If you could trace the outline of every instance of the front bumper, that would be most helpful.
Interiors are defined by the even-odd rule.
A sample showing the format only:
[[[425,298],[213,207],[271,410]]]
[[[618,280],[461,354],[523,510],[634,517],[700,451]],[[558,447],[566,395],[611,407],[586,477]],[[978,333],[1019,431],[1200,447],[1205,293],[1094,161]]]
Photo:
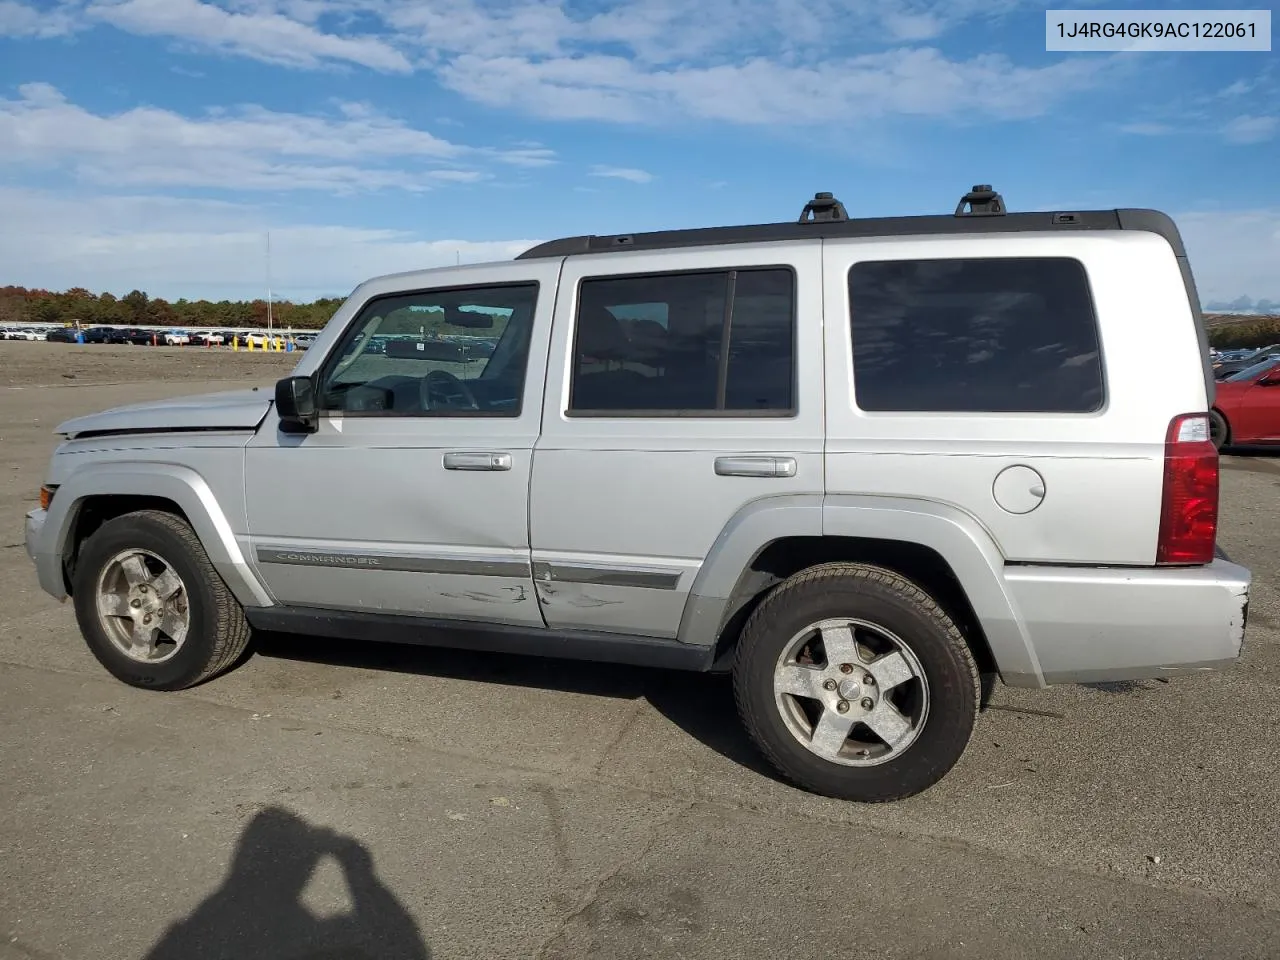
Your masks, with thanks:
[[[1221,557],[1207,566],[1180,568],[1078,568],[1018,566],[1005,568],[1005,585],[1039,663],[1041,674],[1031,685],[1129,680],[1198,672],[1229,667],[1240,655],[1244,640],[1251,576],[1249,569]],[[1015,685],[1034,678],[1006,678]]]
[[[36,567],[39,584],[43,590],[59,600],[64,600],[67,595],[61,567],[61,557],[56,545],[47,542],[46,529],[47,512],[42,509],[36,509],[27,513],[25,523],[25,547],[27,554]]]

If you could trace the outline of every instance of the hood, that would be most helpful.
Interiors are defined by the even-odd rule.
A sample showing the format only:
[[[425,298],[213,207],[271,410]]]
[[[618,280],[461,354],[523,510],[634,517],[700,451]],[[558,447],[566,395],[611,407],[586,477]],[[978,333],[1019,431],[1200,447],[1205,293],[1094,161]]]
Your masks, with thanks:
[[[272,391],[264,388],[244,389],[134,404],[68,420],[59,425],[54,432],[72,437],[87,434],[216,430],[253,431],[264,419],[273,401]]]

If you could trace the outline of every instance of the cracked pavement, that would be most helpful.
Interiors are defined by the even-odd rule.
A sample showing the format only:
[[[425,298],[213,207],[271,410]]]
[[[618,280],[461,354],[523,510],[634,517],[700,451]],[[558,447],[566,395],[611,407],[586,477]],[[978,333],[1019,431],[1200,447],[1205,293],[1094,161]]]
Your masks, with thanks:
[[[998,688],[962,763],[935,789],[904,803],[863,807],[813,797],[781,784],[766,772],[739,730],[725,681],[611,666],[278,637],[231,674],[190,692],[160,694],[130,689],[108,677],[82,645],[70,609],[41,594],[22,548],[20,518],[38,487],[57,419],[128,401],[230,388],[244,380],[73,386],[0,388],[0,502],[6,526],[0,534],[0,805],[0,960],[136,958],[639,958],[872,955],[889,958],[1272,957],[1280,930],[1280,757],[1272,735],[1280,718],[1280,611],[1276,598],[1280,458],[1225,458],[1222,546],[1256,575],[1245,656],[1234,670],[1213,676],[1033,692]]]

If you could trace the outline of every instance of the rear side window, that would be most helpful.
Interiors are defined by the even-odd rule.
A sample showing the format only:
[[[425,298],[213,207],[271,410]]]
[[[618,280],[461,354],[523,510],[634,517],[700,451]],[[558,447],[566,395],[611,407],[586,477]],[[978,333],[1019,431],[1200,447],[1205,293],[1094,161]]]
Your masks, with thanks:
[[[983,258],[860,262],[851,267],[849,281],[856,403],[862,410],[884,412],[1019,412],[1090,413],[1100,409],[1104,400],[1104,376],[1095,314],[1083,264],[1071,258]]]
[[[777,415],[793,412],[795,316],[794,273],[785,267],[619,276],[583,280],[580,286],[569,410],[571,416],[624,416]]]

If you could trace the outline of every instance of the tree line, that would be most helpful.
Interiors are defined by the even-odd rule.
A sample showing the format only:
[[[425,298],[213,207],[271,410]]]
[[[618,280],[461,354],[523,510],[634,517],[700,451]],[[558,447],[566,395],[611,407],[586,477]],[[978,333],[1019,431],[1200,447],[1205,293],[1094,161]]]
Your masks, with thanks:
[[[1208,331],[1208,338],[1211,345],[1219,349],[1235,349],[1268,347],[1280,343],[1280,316],[1268,316],[1253,320],[1216,327]]]
[[[149,326],[239,328],[267,327],[268,305],[264,299],[246,301],[166,300],[135,290],[119,298],[110,293],[95,294],[82,287],[60,292],[14,286],[0,287],[0,323],[48,323],[67,324],[77,321],[86,326]],[[321,298],[309,303],[272,301],[271,312],[273,326],[298,329],[320,329],[342,303],[344,298]]]

